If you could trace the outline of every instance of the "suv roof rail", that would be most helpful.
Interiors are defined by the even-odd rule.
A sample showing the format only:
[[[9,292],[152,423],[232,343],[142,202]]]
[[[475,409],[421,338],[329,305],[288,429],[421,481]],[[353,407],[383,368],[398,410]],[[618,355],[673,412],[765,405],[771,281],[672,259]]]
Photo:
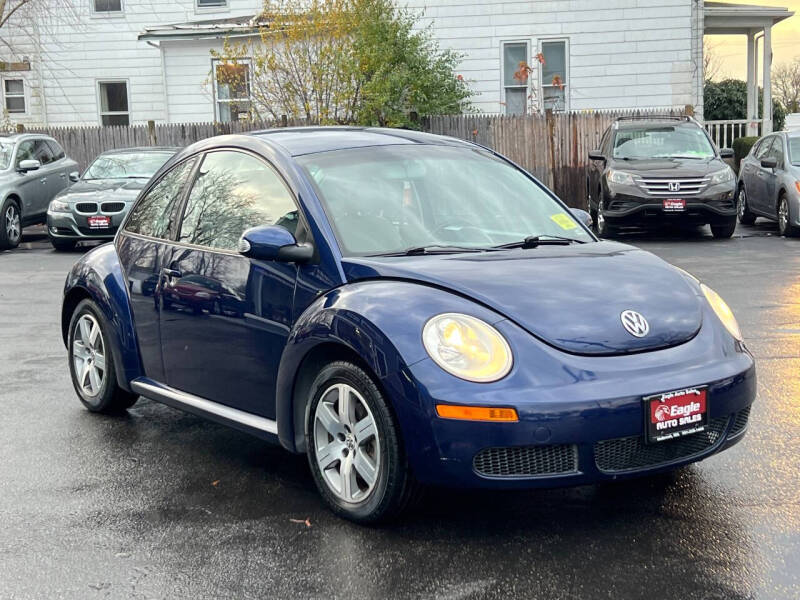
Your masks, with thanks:
[[[654,114],[644,114],[640,115],[624,115],[615,118],[615,122],[624,121],[649,120],[670,120],[690,122],[695,120],[691,116],[687,115]]]

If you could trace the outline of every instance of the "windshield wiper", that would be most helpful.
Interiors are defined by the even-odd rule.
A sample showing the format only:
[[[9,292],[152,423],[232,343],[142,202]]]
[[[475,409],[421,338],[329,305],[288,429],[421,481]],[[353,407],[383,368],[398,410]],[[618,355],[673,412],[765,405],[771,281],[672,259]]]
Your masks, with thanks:
[[[494,246],[494,248],[501,249],[509,249],[520,248],[524,249],[535,248],[541,245],[569,245],[573,243],[586,243],[584,240],[547,234],[527,236],[524,240]]]
[[[399,251],[373,254],[368,256],[411,256],[437,254],[448,254],[468,252],[482,252],[491,251],[497,248],[489,248],[469,246],[469,247],[453,245],[439,244],[431,244],[429,245],[412,247]]]

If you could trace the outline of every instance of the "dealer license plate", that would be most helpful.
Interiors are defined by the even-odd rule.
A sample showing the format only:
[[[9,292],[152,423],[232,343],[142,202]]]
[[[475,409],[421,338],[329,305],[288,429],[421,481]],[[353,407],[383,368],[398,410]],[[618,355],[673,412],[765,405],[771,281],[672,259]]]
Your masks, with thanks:
[[[111,227],[111,221],[110,217],[106,216],[91,216],[87,218],[89,228],[94,229],[103,229]]]
[[[708,425],[707,398],[707,387],[693,387],[650,396],[644,398],[646,439],[648,443],[660,442],[685,436],[704,431]]]
[[[686,199],[663,199],[663,210],[666,212],[680,212],[685,211],[686,207]]]

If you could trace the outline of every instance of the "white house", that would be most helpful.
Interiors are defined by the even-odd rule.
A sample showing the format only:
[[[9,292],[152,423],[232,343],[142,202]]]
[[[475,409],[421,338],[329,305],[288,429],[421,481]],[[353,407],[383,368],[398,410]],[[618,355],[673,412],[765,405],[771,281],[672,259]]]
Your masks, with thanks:
[[[784,8],[725,4],[693,0],[408,0],[408,5],[422,14],[421,23],[430,25],[440,44],[464,54],[459,71],[475,90],[474,106],[486,113],[518,113],[534,109],[577,110],[692,106],[702,118],[702,42],[704,34],[735,33],[746,35],[751,88],[748,117],[756,119],[755,38],[760,31],[765,48],[771,48],[770,27],[794,14]],[[58,27],[26,56],[0,56],[0,60],[30,65],[28,70],[2,70],[4,103],[14,121],[32,124],[72,124],[222,121],[237,119],[249,102],[247,85],[237,90],[215,83],[212,49],[221,49],[224,38],[254,36],[260,0],[181,0],[177,2],[125,0],[75,0],[86,4],[79,5],[77,28]],[[521,61],[537,67],[527,79],[513,76]],[[768,84],[770,51],[765,53],[763,73]]]

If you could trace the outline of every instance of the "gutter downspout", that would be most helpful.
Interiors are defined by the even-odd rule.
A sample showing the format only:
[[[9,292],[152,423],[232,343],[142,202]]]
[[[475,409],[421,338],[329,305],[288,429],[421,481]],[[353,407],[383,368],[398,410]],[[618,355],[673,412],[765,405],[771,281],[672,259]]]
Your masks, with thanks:
[[[158,48],[160,56],[161,72],[163,99],[163,105],[164,123],[170,123],[169,110],[168,93],[164,49],[162,45],[148,40],[145,40],[148,45],[155,48]]]
[[[35,20],[35,23],[37,42],[36,46],[37,50],[37,55],[38,71],[40,86],[40,98],[43,120],[43,124],[44,128],[49,128],[49,123],[46,94],[43,70],[41,35],[38,20]]]

